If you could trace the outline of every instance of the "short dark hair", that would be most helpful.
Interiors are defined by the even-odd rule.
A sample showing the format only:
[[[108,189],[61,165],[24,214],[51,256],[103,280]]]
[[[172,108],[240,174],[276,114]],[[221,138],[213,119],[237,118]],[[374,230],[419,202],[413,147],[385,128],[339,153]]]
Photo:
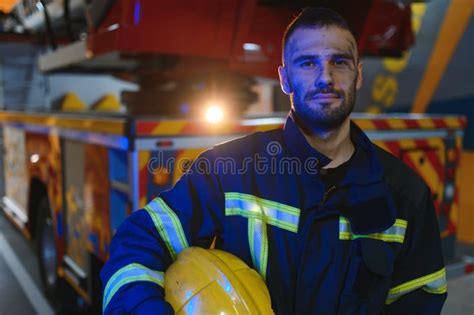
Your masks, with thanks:
[[[287,43],[290,37],[296,29],[301,28],[321,28],[331,26],[335,26],[348,31],[355,37],[347,22],[340,14],[333,10],[328,8],[322,7],[307,7],[302,10],[300,14],[295,17],[290,23],[286,29],[283,36],[282,43],[282,51],[284,52]]]

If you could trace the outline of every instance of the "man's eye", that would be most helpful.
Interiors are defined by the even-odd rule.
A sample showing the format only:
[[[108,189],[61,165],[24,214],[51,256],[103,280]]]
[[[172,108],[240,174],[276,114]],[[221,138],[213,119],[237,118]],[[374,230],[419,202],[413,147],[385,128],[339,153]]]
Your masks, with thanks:
[[[337,66],[345,66],[349,65],[349,64],[348,60],[344,59],[337,59],[333,61],[333,64]]]
[[[300,62],[300,67],[307,69],[308,68],[313,68],[315,65],[316,64],[312,61],[306,61],[301,63]]]

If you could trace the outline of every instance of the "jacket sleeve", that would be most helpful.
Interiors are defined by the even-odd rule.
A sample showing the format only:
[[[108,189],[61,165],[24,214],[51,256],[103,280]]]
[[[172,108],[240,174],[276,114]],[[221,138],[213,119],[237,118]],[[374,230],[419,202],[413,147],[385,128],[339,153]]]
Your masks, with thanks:
[[[441,247],[440,234],[435,210],[429,189],[426,188],[421,204],[413,210],[411,223],[409,220],[405,240],[404,248],[399,259],[396,263],[391,287],[386,302],[386,314],[440,314],[447,294],[446,276]]]
[[[101,271],[101,280],[104,285],[103,310],[104,314],[173,314],[172,308],[164,299],[164,273],[167,268],[174,260],[179,252],[189,246],[209,247],[213,237],[218,235],[221,228],[220,223],[222,218],[224,198],[216,175],[212,173],[213,150],[208,150],[199,156],[187,172],[181,177],[173,188],[162,193],[141,210],[136,211],[123,222],[112,240],[110,250],[110,257]]]

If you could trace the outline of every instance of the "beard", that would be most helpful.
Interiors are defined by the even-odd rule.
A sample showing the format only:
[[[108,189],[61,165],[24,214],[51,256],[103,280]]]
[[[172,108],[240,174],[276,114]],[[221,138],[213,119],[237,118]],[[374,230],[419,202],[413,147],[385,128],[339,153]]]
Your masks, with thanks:
[[[319,129],[331,130],[339,128],[350,114],[355,106],[356,88],[356,78],[346,93],[340,90],[336,90],[331,87],[327,87],[314,90],[307,93],[302,97],[297,93],[293,93],[291,97],[292,108],[296,115],[307,128],[312,129],[316,128]],[[320,93],[332,93],[338,96],[338,100],[332,100],[332,102],[339,102],[339,104],[331,104],[328,102],[318,101],[318,104],[310,104],[316,102],[313,98]]]

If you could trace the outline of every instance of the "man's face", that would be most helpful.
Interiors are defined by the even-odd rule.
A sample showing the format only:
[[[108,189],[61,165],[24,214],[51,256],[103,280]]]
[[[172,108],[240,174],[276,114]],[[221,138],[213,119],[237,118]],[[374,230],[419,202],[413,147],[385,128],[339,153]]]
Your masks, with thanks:
[[[299,28],[295,30],[284,48],[284,57],[285,65],[278,68],[283,91],[290,95],[293,110],[308,128],[334,129],[341,125],[349,115],[354,107],[356,90],[360,88],[362,81],[362,66],[358,61],[355,39],[350,32],[335,26],[318,28]]]

